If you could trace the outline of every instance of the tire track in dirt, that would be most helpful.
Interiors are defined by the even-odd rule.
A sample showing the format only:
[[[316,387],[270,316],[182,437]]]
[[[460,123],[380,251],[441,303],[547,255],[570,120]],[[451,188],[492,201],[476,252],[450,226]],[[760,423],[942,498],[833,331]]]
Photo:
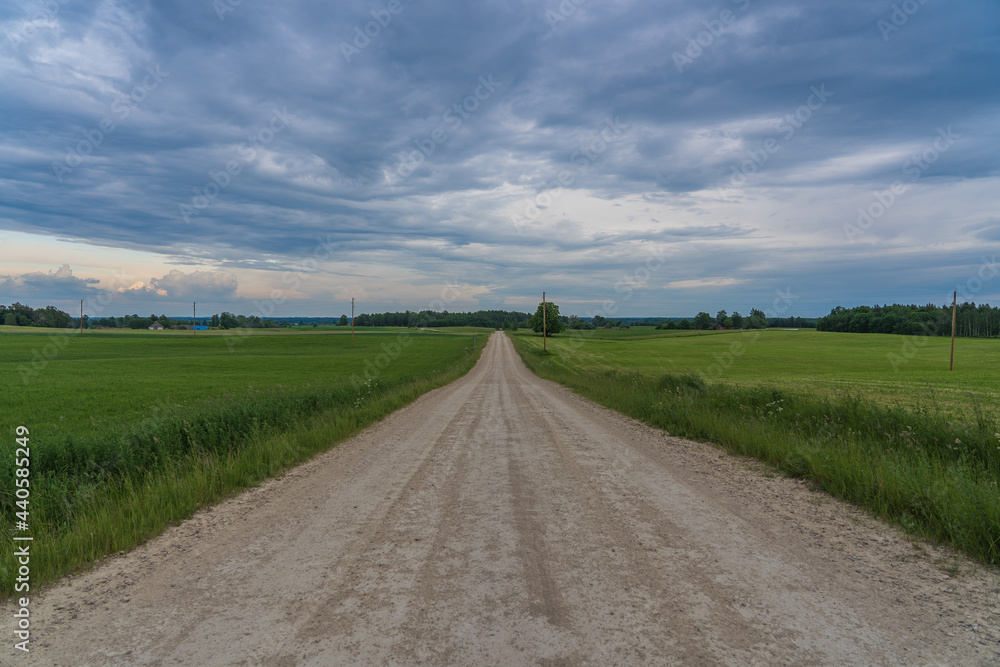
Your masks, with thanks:
[[[575,494],[586,497],[599,516],[596,522],[612,533],[631,581],[640,583],[649,599],[668,601],[659,611],[659,616],[671,618],[685,636],[701,636],[703,640],[683,648],[680,659],[687,664],[705,663],[724,655],[741,665],[760,657],[759,646],[766,644],[775,658],[817,642],[796,630],[798,616],[806,613],[819,616],[811,620],[812,625],[841,636],[834,654],[852,662],[883,661],[880,636],[868,636],[867,629],[848,614],[846,619],[825,611],[797,606],[792,610],[784,609],[795,584],[786,583],[780,597],[769,600],[764,616],[749,613],[745,603],[771,597],[771,582],[760,582],[750,573],[767,572],[784,576],[790,583],[796,580],[793,564],[749,561],[759,549],[730,525],[721,525],[700,508],[686,506],[675,499],[665,507],[657,507],[647,499],[651,494],[637,493],[637,477],[650,472],[659,479],[669,478],[669,472],[648,456],[633,461],[634,453],[620,450],[604,456],[595,455],[594,432],[604,435],[601,423],[569,424],[559,419],[560,411],[541,411],[539,415],[545,423],[546,442],[552,442],[568,477],[581,481]],[[739,560],[726,562],[729,549],[718,548],[734,540],[739,542]],[[718,543],[705,542],[701,532],[720,536]],[[697,527],[685,526],[682,516],[696,517]],[[852,650],[850,635],[855,634],[860,650]],[[612,458],[616,465],[605,464]]]

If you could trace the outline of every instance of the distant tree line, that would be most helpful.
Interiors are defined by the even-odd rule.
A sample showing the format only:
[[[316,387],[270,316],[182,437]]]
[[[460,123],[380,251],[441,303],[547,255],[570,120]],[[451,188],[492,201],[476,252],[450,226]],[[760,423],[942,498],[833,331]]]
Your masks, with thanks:
[[[140,329],[145,329],[152,325],[153,322],[158,322],[165,328],[170,328],[173,324],[170,318],[164,315],[157,316],[152,314],[146,318],[135,314],[118,317],[91,318],[85,322],[85,328],[97,328]]]
[[[238,315],[228,312],[223,312],[212,316],[208,323],[211,328],[227,329],[242,328],[272,328],[289,326],[286,322],[267,319],[263,319],[255,315],[248,316]]]
[[[370,326],[423,327],[435,328],[469,326],[502,329],[515,329],[528,326],[528,322],[531,316],[527,313],[512,311],[490,310],[462,313],[437,312],[428,310],[413,312],[407,310],[403,312],[391,312],[376,314],[361,314],[355,317],[354,324],[361,327]]]
[[[145,329],[157,322],[165,328],[178,327],[189,327],[193,321],[189,318],[170,318],[163,314],[144,317],[133,314],[120,317],[113,317],[94,319],[90,321],[90,326],[96,328]],[[197,318],[196,325],[217,329],[254,328],[269,328],[288,325],[281,322],[277,322],[254,315],[248,316],[238,315],[228,312],[213,315],[209,318]]]
[[[768,326],[774,328],[817,328],[818,319],[814,318],[788,317],[790,318],[767,318]]]
[[[781,318],[768,318],[765,313],[756,308],[752,308],[749,315],[745,316],[735,310],[731,315],[725,310],[720,310],[714,317],[706,311],[699,312],[692,321],[685,319],[679,321],[673,320],[658,324],[657,329],[703,330],[718,329],[762,329],[770,327],[781,328],[812,328],[816,327],[817,320],[808,318],[795,317]]]
[[[864,306],[848,309],[839,306],[818,321],[817,328],[821,331],[863,333],[881,333],[907,335],[928,335],[951,336],[952,309],[951,305],[937,306],[931,303],[924,306],[892,304],[872,307]],[[956,319],[956,335],[963,337],[1000,337],[1000,308],[967,302],[958,305]]]
[[[656,324],[657,329],[755,329],[771,327],[805,328],[817,326],[816,320],[797,318],[767,318],[762,311],[752,308],[749,316],[743,316],[738,312],[719,311],[714,318],[708,312],[699,312],[692,321],[662,318],[609,319],[597,314],[591,319],[559,315],[557,327],[577,330],[623,328],[631,326]],[[354,321],[356,326],[428,327],[433,328],[469,326],[511,330],[534,327],[532,316],[525,312],[496,310],[455,313],[426,310],[416,311],[359,314]],[[11,326],[31,326],[61,328],[79,328],[79,319],[53,306],[37,309],[18,303],[8,306],[0,305],[0,323]],[[118,317],[84,318],[84,328],[145,329],[157,322],[165,328],[191,325],[191,319],[152,314],[147,317],[126,314]],[[224,311],[209,318],[198,318],[197,324],[217,329],[286,327],[296,322],[296,318],[263,319],[255,315],[247,316]],[[964,308],[975,304],[964,304],[960,309],[960,320],[968,322],[969,331],[989,331],[993,333],[974,333],[961,335],[996,335],[1000,322],[995,310],[985,306],[993,315],[985,318],[961,320]],[[348,326],[350,321],[346,314],[336,318],[297,318],[315,326],[319,322]],[[853,313],[859,309],[848,311],[841,308],[834,310],[824,321],[844,313]],[[831,331],[855,330],[830,328]],[[886,308],[918,308],[895,306]]]
[[[79,328],[80,319],[52,306],[36,309],[16,302],[10,306],[0,305],[0,323],[9,326],[20,326],[62,328]],[[137,314],[96,318],[83,315],[83,328],[146,329],[156,322],[165,328],[191,326],[192,319],[186,318],[171,318],[163,314],[144,317]],[[247,316],[224,312],[208,318],[199,318],[196,324],[219,329],[248,328],[264,328],[288,326],[286,322],[263,319],[255,315]]]
[[[0,305],[0,323],[9,326],[30,326],[56,328],[71,328],[80,324],[78,318],[74,318],[67,313],[52,306],[38,309],[33,309],[26,305],[16,302],[9,306]]]

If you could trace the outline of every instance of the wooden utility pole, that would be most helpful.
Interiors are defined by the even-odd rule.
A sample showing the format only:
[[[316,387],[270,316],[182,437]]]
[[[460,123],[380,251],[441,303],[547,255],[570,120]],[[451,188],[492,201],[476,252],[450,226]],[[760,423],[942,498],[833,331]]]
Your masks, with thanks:
[[[193,302],[193,312],[192,329],[193,335],[196,335],[196,302]]]
[[[351,320],[352,342],[352,349],[354,346],[354,304],[355,300],[352,296],[352,311]]]
[[[83,301],[81,298],[80,305],[80,332],[82,336],[83,330]]]
[[[543,309],[543,351],[547,351],[547,335],[546,312],[546,302],[545,298],[546,294],[543,290],[543,303],[542,301]]]
[[[955,291],[953,298],[953,308],[952,329],[951,352],[950,370],[953,370],[954,362],[954,349],[956,330],[957,302],[957,291]]]

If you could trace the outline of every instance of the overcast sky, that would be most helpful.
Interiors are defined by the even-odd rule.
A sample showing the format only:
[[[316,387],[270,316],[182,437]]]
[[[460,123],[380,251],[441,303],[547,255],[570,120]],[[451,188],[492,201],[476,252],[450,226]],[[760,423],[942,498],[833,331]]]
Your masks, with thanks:
[[[0,4],[0,303],[54,304],[74,313],[85,298],[90,316],[189,312],[195,300],[201,313],[338,316],[357,298],[357,311],[534,309],[544,289],[566,315],[683,316],[721,309],[817,317],[836,305],[949,302],[954,289],[967,300],[1000,302],[1000,108],[1000,5],[994,0],[716,0],[380,0],[308,1],[214,0],[145,2],[53,0]]]

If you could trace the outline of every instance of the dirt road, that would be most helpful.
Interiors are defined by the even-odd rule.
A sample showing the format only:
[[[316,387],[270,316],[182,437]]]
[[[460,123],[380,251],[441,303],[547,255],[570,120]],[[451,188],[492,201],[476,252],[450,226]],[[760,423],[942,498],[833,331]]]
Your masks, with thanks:
[[[35,640],[29,657],[3,647],[0,662],[53,665],[154,664],[214,665],[453,664],[998,664],[997,574],[910,540],[827,496],[707,445],[670,437],[587,402],[525,370],[508,339],[497,333],[469,376],[429,394],[357,437],[284,476],[202,513],[145,546],[53,588],[32,604]],[[7,606],[2,627],[12,628]]]

